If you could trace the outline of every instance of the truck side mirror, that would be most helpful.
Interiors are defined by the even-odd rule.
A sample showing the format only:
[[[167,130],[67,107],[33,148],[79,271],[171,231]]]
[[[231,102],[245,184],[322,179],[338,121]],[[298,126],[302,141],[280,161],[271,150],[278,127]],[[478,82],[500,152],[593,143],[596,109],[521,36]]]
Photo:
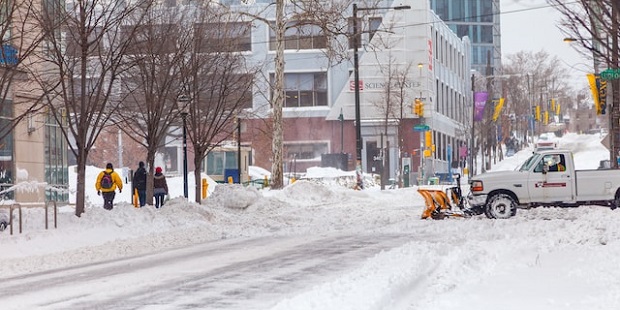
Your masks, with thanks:
[[[543,172],[543,174],[547,174],[549,171],[549,165],[545,163],[543,166],[542,174]]]

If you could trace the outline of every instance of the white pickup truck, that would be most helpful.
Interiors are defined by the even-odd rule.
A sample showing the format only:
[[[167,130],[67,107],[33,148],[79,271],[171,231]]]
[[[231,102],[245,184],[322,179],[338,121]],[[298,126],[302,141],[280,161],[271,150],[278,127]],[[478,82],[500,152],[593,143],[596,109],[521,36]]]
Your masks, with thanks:
[[[614,209],[620,206],[620,169],[576,170],[573,157],[571,151],[555,149],[536,152],[522,164],[513,171],[502,171],[485,173],[472,177],[469,182],[471,190],[468,200],[471,210],[478,214],[484,213],[488,218],[508,218],[514,216],[517,208],[528,208],[540,206],[575,207],[582,205],[598,205],[607,206]]]

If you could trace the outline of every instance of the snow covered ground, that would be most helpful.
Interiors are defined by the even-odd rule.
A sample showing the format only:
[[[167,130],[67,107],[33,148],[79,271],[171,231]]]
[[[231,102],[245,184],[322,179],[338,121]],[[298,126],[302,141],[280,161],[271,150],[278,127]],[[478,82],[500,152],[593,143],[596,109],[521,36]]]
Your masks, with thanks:
[[[46,282],[45,274],[80,265],[110,264],[119,259],[123,265],[127,257],[143,257],[147,264],[155,259],[177,249],[202,244],[209,247],[211,264],[223,264],[232,257],[218,256],[216,249],[230,247],[229,241],[261,240],[266,247],[248,246],[254,250],[241,251],[248,259],[277,252],[288,243],[303,244],[310,241],[333,240],[370,240],[365,246],[372,254],[352,254],[348,263],[332,261],[324,252],[302,250],[335,266],[329,273],[318,271],[317,281],[291,280],[272,287],[280,293],[247,300],[243,306],[219,306],[136,305],[118,307],[126,309],[350,309],[461,309],[620,309],[620,273],[616,259],[620,254],[620,211],[594,206],[565,209],[545,208],[518,211],[516,217],[506,220],[489,220],[483,216],[467,219],[419,220],[425,203],[415,187],[382,191],[375,187],[362,191],[355,191],[339,185],[337,175],[352,174],[328,169],[312,169],[312,181],[301,180],[281,190],[268,191],[231,185],[216,185],[205,205],[184,202],[182,178],[168,179],[172,199],[160,210],[148,206],[137,210],[130,204],[129,189],[117,196],[115,208],[111,211],[104,210],[92,184],[88,184],[86,213],[80,218],[74,217],[72,207],[60,208],[57,228],[44,229],[44,210],[35,208],[24,211],[23,233],[0,232],[0,292],[0,302],[4,309],[63,309],[63,303],[47,303],[48,297],[67,294],[63,301],[79,299],[67,292],[81,290],[77,285],[41,294],[27,295],[29,276],[40,276]],[[577,169],[596,169],[601,159],[608,159],[608,151],[601,145],[599,136],[568,134],[560,140],[560,147],[574,150]],[[493,166],[493,170],[511,170],[531,154],[531,150],[523,150]],[[259,276],[286,274],[285,261],[276,261],[280,268],[246,271]],[[118,290],[126,290],[126,285],[106,277],[107,284]],[[87,178],[93,182],[100,169],[88,167]],[[245,288],[241,282],[226,283],[228,289]],[[180,266],[170,265],[168,273],[184,273]],[[138,273],[139,279],[150,279],[152,271]],[[239,299],[239,295],[230,295],[230,301]],[[246,292],[244,296],[249,299],[253,294]],[[190,198],[195,192],[190,185]],[[3,287],[3,282],[9,282],[11,286]]]

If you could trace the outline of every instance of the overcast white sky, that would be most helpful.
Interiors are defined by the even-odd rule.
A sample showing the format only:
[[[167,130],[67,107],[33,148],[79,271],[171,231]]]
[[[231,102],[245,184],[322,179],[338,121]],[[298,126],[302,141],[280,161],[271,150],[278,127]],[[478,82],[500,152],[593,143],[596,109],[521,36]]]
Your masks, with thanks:
[[[502,14],[501,17],[502,47],[503,59],[506,55],[516,53],[520,51],[531,51],[535,52],[545,50],[552,56],[556,56],[562,60],[567,68],[572,68],[571,83],[574,87],[587,87],[586,73],[591,72],[592,62],[577,52],[568,44],[562,41],[564,36],[557,26],[562,15],[544,0],[500,0]]]

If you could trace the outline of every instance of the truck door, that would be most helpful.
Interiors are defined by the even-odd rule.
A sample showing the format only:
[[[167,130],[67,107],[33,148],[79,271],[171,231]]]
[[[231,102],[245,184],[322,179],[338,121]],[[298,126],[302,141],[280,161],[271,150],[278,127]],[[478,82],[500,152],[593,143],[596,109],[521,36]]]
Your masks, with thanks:
[[[564,202],[570,202],[574,200],[573,193],[573,179],[572,174],[574,170],[573,166],[567,167],[567,160],[564,154],[547,154],[542,157],[530,174],[528,182],[528,188],[530,196],[532,202],[550,203],[559,201]]]

